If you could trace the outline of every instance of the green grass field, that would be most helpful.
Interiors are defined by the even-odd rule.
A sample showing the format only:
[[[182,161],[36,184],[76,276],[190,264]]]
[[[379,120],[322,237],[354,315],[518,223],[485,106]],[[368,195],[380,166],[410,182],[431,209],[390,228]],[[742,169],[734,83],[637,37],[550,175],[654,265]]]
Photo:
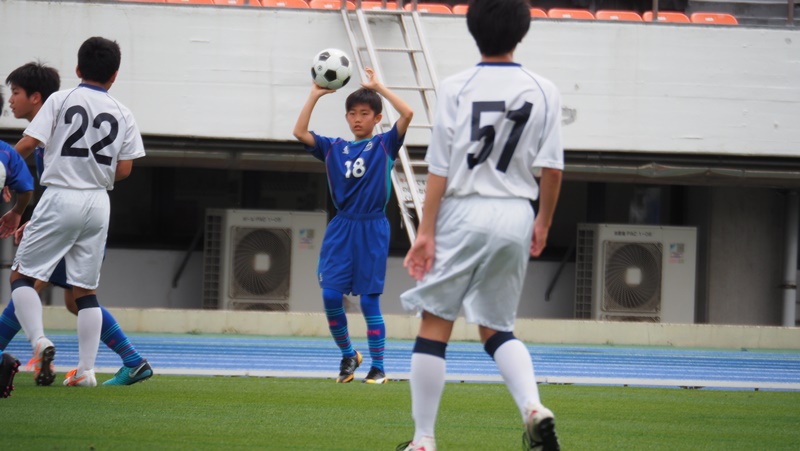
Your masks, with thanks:
[[[50,387],[36,387],[29,373],[20,373],[15,380],[16,389],[9,399],[0,399],[2,450],[112,450],[119,449],[218,450],[249,449],[294,450],[393,450],[399,442],[409,440],[413,434],[408,381],[390,381],[388,385],[336,384],[330,379],[279,379],[273,378],[156,376],[144,383],[128,387],[67,388],[60,385],[62,376]],[[788,450],[800,447],[800,392],[690,390],[645,388],[539,385],[543,400],[555,412],[562,449],[569,450]],[[437,426],[437,444],[440,450],[517,450],[521,448],[521,418],[504,386],[499,384],[447,383]],[[99,375],[98,383],[108,379],[111,375]]]

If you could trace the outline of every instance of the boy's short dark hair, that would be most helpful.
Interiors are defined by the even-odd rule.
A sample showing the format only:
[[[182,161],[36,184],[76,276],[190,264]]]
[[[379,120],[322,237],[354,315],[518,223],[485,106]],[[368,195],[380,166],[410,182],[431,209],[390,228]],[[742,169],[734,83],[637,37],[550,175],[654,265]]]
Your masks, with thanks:
[[[43,103],[52,94],[60,89],[60,77],[57,70],[40,62],[31,62],[17,68],[9,74],[5,81],[9,85],[15,85],[25,91],[28,97],[37,92],[40,93]]]
[[[526,0],[470,0],[466,17],[468,28],[474,39],[482,55],[491,56],[498,56],[512,51],[528,32],[531,20],[530,11],[530,6]]]
[[[120,65],[121,57],[121,51],[119,45],[114,41],[100,37],[91,37],[84,42],[79,49],[78,54],[78,68],[84,80],[91,81],[103,84],[107,83],[118,70]]]
[[[373,110],[376,115],[381,114],[382,110],[382,101],[378,93],[370,89],[364,88],[363,87],[351,93],[347,98],[345,106],[348,113],[355,105],[362,104],[366,104]]]

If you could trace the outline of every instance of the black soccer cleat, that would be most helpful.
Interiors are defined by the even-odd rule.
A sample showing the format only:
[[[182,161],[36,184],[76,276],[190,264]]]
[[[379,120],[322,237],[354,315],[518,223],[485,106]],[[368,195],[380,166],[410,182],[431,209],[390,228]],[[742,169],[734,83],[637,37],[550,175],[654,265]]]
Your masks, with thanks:
[[[356,355],[351,357],[343,357],[340,364],[340,373],[336,380],[336,383],[348,383],[352,381],[354,377],[354,372],[360,365],[362,361],[362,356],[360,352],[356,351]]]
[[[387,380],[385,373],[381,370],[380,370],[372,366],[366,378],[363,381],[363,383],[372,384],[386,384]]]
[[[0,398],[6,398],[10,396],[14,388],[13,382],[15,374],[19,371],[20,362],[12,355],[4,352],[0,361]]]

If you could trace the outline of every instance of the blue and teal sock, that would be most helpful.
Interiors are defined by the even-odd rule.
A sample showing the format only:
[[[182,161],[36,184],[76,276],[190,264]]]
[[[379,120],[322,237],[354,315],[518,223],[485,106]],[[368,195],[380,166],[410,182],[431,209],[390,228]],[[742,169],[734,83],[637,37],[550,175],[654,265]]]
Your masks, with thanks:
[[[0,351],[4,351],[9,343],[17,333],[21,330],[21,326],[17,319],[13,302],[11,299],[9,303],[0,316]]]
[[[380,296],[377,294],[361,295],[361,306],[363,314],[365,318],[367,329],[367,337],[371,359],[371,366],[383,372],[384,372],[384,354],[386,333],[384,320],[380,308]]]
[[[348,330],[347,318],[345,314],[343,303],[343,293],[329,289],[323,289],[322,293],[325,311],[331,334],[336,344],[341,350],[343,357],[351,357],[356,355],[351,343]]]
[[[132,368],[138,366],[143,360],[135,348],[124,333],[114,317],[104,307],[100,306],[102,316],[101,339],[105,345],[119,355],[123,362],[124,366]]]

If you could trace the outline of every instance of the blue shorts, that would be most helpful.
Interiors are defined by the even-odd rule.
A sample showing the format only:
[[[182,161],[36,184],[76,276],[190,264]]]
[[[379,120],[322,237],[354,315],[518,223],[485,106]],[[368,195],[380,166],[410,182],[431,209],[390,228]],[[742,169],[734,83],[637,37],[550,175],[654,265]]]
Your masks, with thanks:
[[[55,269],[51,275],[49,281],[52,284],[65,289],[71,289],[73,286],[67,283],[66,266],[66,261],[63,257],[57,265]]]
[[[339,212],[328,225],[322,245],[317,275],[321,288],[339,291],[345,294],[362,295],[379,294],[383,293],[389,248],[390,226],[384,213],[356,215]]]

